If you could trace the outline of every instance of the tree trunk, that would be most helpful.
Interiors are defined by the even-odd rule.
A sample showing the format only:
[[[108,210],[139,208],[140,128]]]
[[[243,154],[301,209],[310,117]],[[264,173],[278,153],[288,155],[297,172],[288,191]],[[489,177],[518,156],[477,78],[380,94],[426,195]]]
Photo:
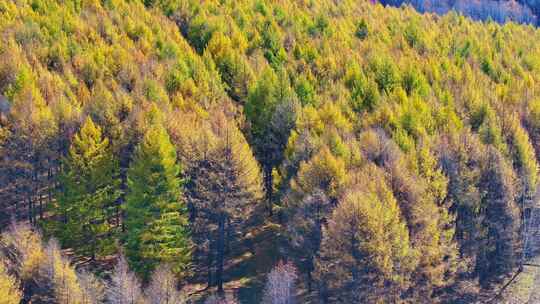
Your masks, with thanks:
[[[227,218],[226,223],[226,232],[225,245],[225,249],[224,253],[226,254],[230,254],[231,250],[231,246],[230,245],[233,232],[232,230],[233,228],[231,224],[231,222],[229,218]]]
[[[213,249],[211,244],[209,244],[208,249],[207,263],[208,271],[207,282],[208,288],[212,287],[213,285],[213,275],[212,277],[213,269]]]
[[[52,169],[52,162],[49,157],[48,162],[49,166],[47,172],[47,184],[48,182],[47,189],[47,193],[48,199],[47,203],[50,204],[52,201],[52,189],[54,186],[54,182],[52,179],[52,174],[53,176]]]
[[[32,212],[31,210],[32,218],[32,223],[35,224],[37,223],[37,213],[36,211],[38,202],[36,199],[40,194],[39,184],[38,171],[38,167],[37,160],[35,160],[33,165],[32,176],[31,181],[32,179],[32,192],[30,195],[32,202]]]
[[[307,273],[307,283],[308,291],[311,292],[312,290],[312,283],[313,281],[312,274],[314,267],[314,265],[313,258],[309,257],[311,258],[308,258]]]
[[[312,285],[313,281],[312,274],[315,269],[315,259],[318,254],[322,240],[322,210],[321,204],[318,203],[316,206],[315,219],[315,228],[316,226],[315,234],[315,238],[314,243],[317,245],[313,248],[314,250],[308,258],[307,265],[307,272],[308,278],[307,276],[308,291],[312,291]]]
[[[34,224],[33,217],[33,205],[32,201],[31,194],[28,194],[27,198],[28,202],[28,217],[30,224]]]
[[[44,211],[43,204],[43,197],[41,193],[39,195],[39,219],[42,220],[43,220],[43,215]]]
[[[98,245],[97,244],[98,241],[96,236],[92,235],[94,234],[90,232],[88,232],[90,237],[89,237],[91,244],[91,252],[90,261],[95,261],[96,259],[96,253]]]
[[[269,214],[269,216],[273,216],[273,184],[272,167],[270,166],[265,166],[264,171],[264,185],[266,193],[266,198],[268,206],[267,206]]]
[[[216,278],[216,282],[218,289],[218,293],[223,293],[223,271],[224,265],[225,230],[225,223],[226,219],[224,214],[219,216],[218,229],[217,255],[217,265]]]

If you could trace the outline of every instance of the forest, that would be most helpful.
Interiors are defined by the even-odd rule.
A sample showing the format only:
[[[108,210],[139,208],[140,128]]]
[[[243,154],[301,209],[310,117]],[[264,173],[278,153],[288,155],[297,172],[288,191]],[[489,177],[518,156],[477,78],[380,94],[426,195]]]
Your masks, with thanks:
[[[469,10],[449,10],[461,1],[430,1],[449,5],[440,10],[424,6],[366,0],[0,0],[0,303],[119,304],[184,304],[479,303],[527,303],[540,283],[540,276],[507,286],[513,275],[522,271],[527,256],[525,236],[532,210],[538,207],[538,162],[540,158],[540,30],[536,28],[535,0],[498,4],[514,10],[485,18],[473,15],[475,1],[467,1]]]

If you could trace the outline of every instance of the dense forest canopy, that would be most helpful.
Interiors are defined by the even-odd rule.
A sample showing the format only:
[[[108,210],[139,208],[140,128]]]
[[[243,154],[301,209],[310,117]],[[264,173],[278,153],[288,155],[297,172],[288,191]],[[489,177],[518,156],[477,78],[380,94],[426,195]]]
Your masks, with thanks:
[[[368,0],[267,1],[127,0],[0,0],[0,221],[3,228],[0,240],[0,298],[10,303],[409,303],[473,303],[492,298],[512,275],[523,268],[526,226],[532,210],[537,208],[538,164],[540,149],[540,31],[532,26],[492,21],[536,22],[537,3],[504,3],[468,1],[414,1],[420,11],[446,12],[449,8],[462,7],[463,16],[452,11],[445,15],[421,14],[410,6],[390,7]],[[500,295],[513,303],[525,303],[536,289],[532,278],[515,294],[510,288]],[[480,23],[469,18],[478,8],[489,9],[490,5],[511,9]]]

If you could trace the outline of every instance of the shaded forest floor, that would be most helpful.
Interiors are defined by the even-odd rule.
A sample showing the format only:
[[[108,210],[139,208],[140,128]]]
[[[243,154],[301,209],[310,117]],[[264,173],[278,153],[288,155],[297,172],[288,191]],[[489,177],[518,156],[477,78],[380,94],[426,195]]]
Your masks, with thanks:
[[[229,253],[225,262],[224,281],[225,294],[235,295],[239,299],[240,303],[259,303],[262,296],[266,275],[278,261],[282,259],[282,255],[279,251],[281,239],[280,226],[272,221],[265,221],[260,225],[254,226],[241,238],[234,241],[231,247],[231,252]],[[215,287],[205,291],[206,283],[206,273],[204,272],[195,278],[195,283],[188,284],[185,288],[188,293],[194,293],[192,299],[197,303],[202,303],[207,296],[216,291]],[[192,292],[197,290],[204,290],[203,292]]]
[[[264,287],[266,276],[280,260],[285,260],[286,256],[283,252],[286,248],[287,241],[284,235],[278,214],[268,218],[268,213],[261,204],[246,225],[245,233],[237,236],[231,240],[230,252],[226,254],[224,269],[224,290],[226,295],[233,295],[243,304],[260,303]],[[62,250],[63,254],[69,258],[75,268],[89,270],[102,279],[109,280],[118,259],[116,254],[92,260],[88,257],[76,255],[70,247]],[[207,288],[207,268],[200,265],[195,269],[194,277],[187,279],[188,283],[182,288],[185,293],[189,295],[190,303],[204,303],[205,299],[217,291],[217,287]]]
[[[225,294],[236,296],[241,303],[260,303],[267,273],[280,261],[284,258],[279,249],[283,239],[279,225],[276,218],[254,223],[246,234],[232,242],[230,251],[225,260],[224,281]],[[76,268],[90,270],[105,279],[109,277],[115,265],[117,256],[113,255],[93,261],[86,257],[74,256],[72,249],[66,249],[62,252],[70,258]],[[215,287],[207,289],[207,274],[206,269],[202,269],[195,276],[189,279],[189,283],[182,288],[190,296],[190,300],[196,303],[203,303],[208,296],[217,291]]]

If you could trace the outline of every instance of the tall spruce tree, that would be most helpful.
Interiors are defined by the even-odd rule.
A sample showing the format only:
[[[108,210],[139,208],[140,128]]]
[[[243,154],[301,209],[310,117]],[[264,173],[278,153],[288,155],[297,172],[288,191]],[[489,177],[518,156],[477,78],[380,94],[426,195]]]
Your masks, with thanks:
[[[177,163],[176,151],[170,140],[167,131],[160,125],[154,125],[145,135],[142,141],[136,149],[134,158],[128,171],[126,200],[125,204],[126,254],[129,261],[134,270],[144,275],[148,275],[158,263],[165,262],[170,263],[177,274],[182,274],[187,270],[191,259],[191,241],[187,225],[186,208],[182,196],[183,181],[179,176],[182,167]]]
[[[101,129],[88,117],[79,132],[75,137],[72,143],[67,156],[63,161],[63,170],[59,177],[60,189],[57,196],[57,202],[51,206],[58,220],[52,223],[53,232],[57,235],[64,246],[72,247],[77,253],[93,257],[109,254],[113,248],[113,227],[108,220],[110,218],[112,209],[120,195],[117,163],[113,156],[108,139],[103,137]]]

